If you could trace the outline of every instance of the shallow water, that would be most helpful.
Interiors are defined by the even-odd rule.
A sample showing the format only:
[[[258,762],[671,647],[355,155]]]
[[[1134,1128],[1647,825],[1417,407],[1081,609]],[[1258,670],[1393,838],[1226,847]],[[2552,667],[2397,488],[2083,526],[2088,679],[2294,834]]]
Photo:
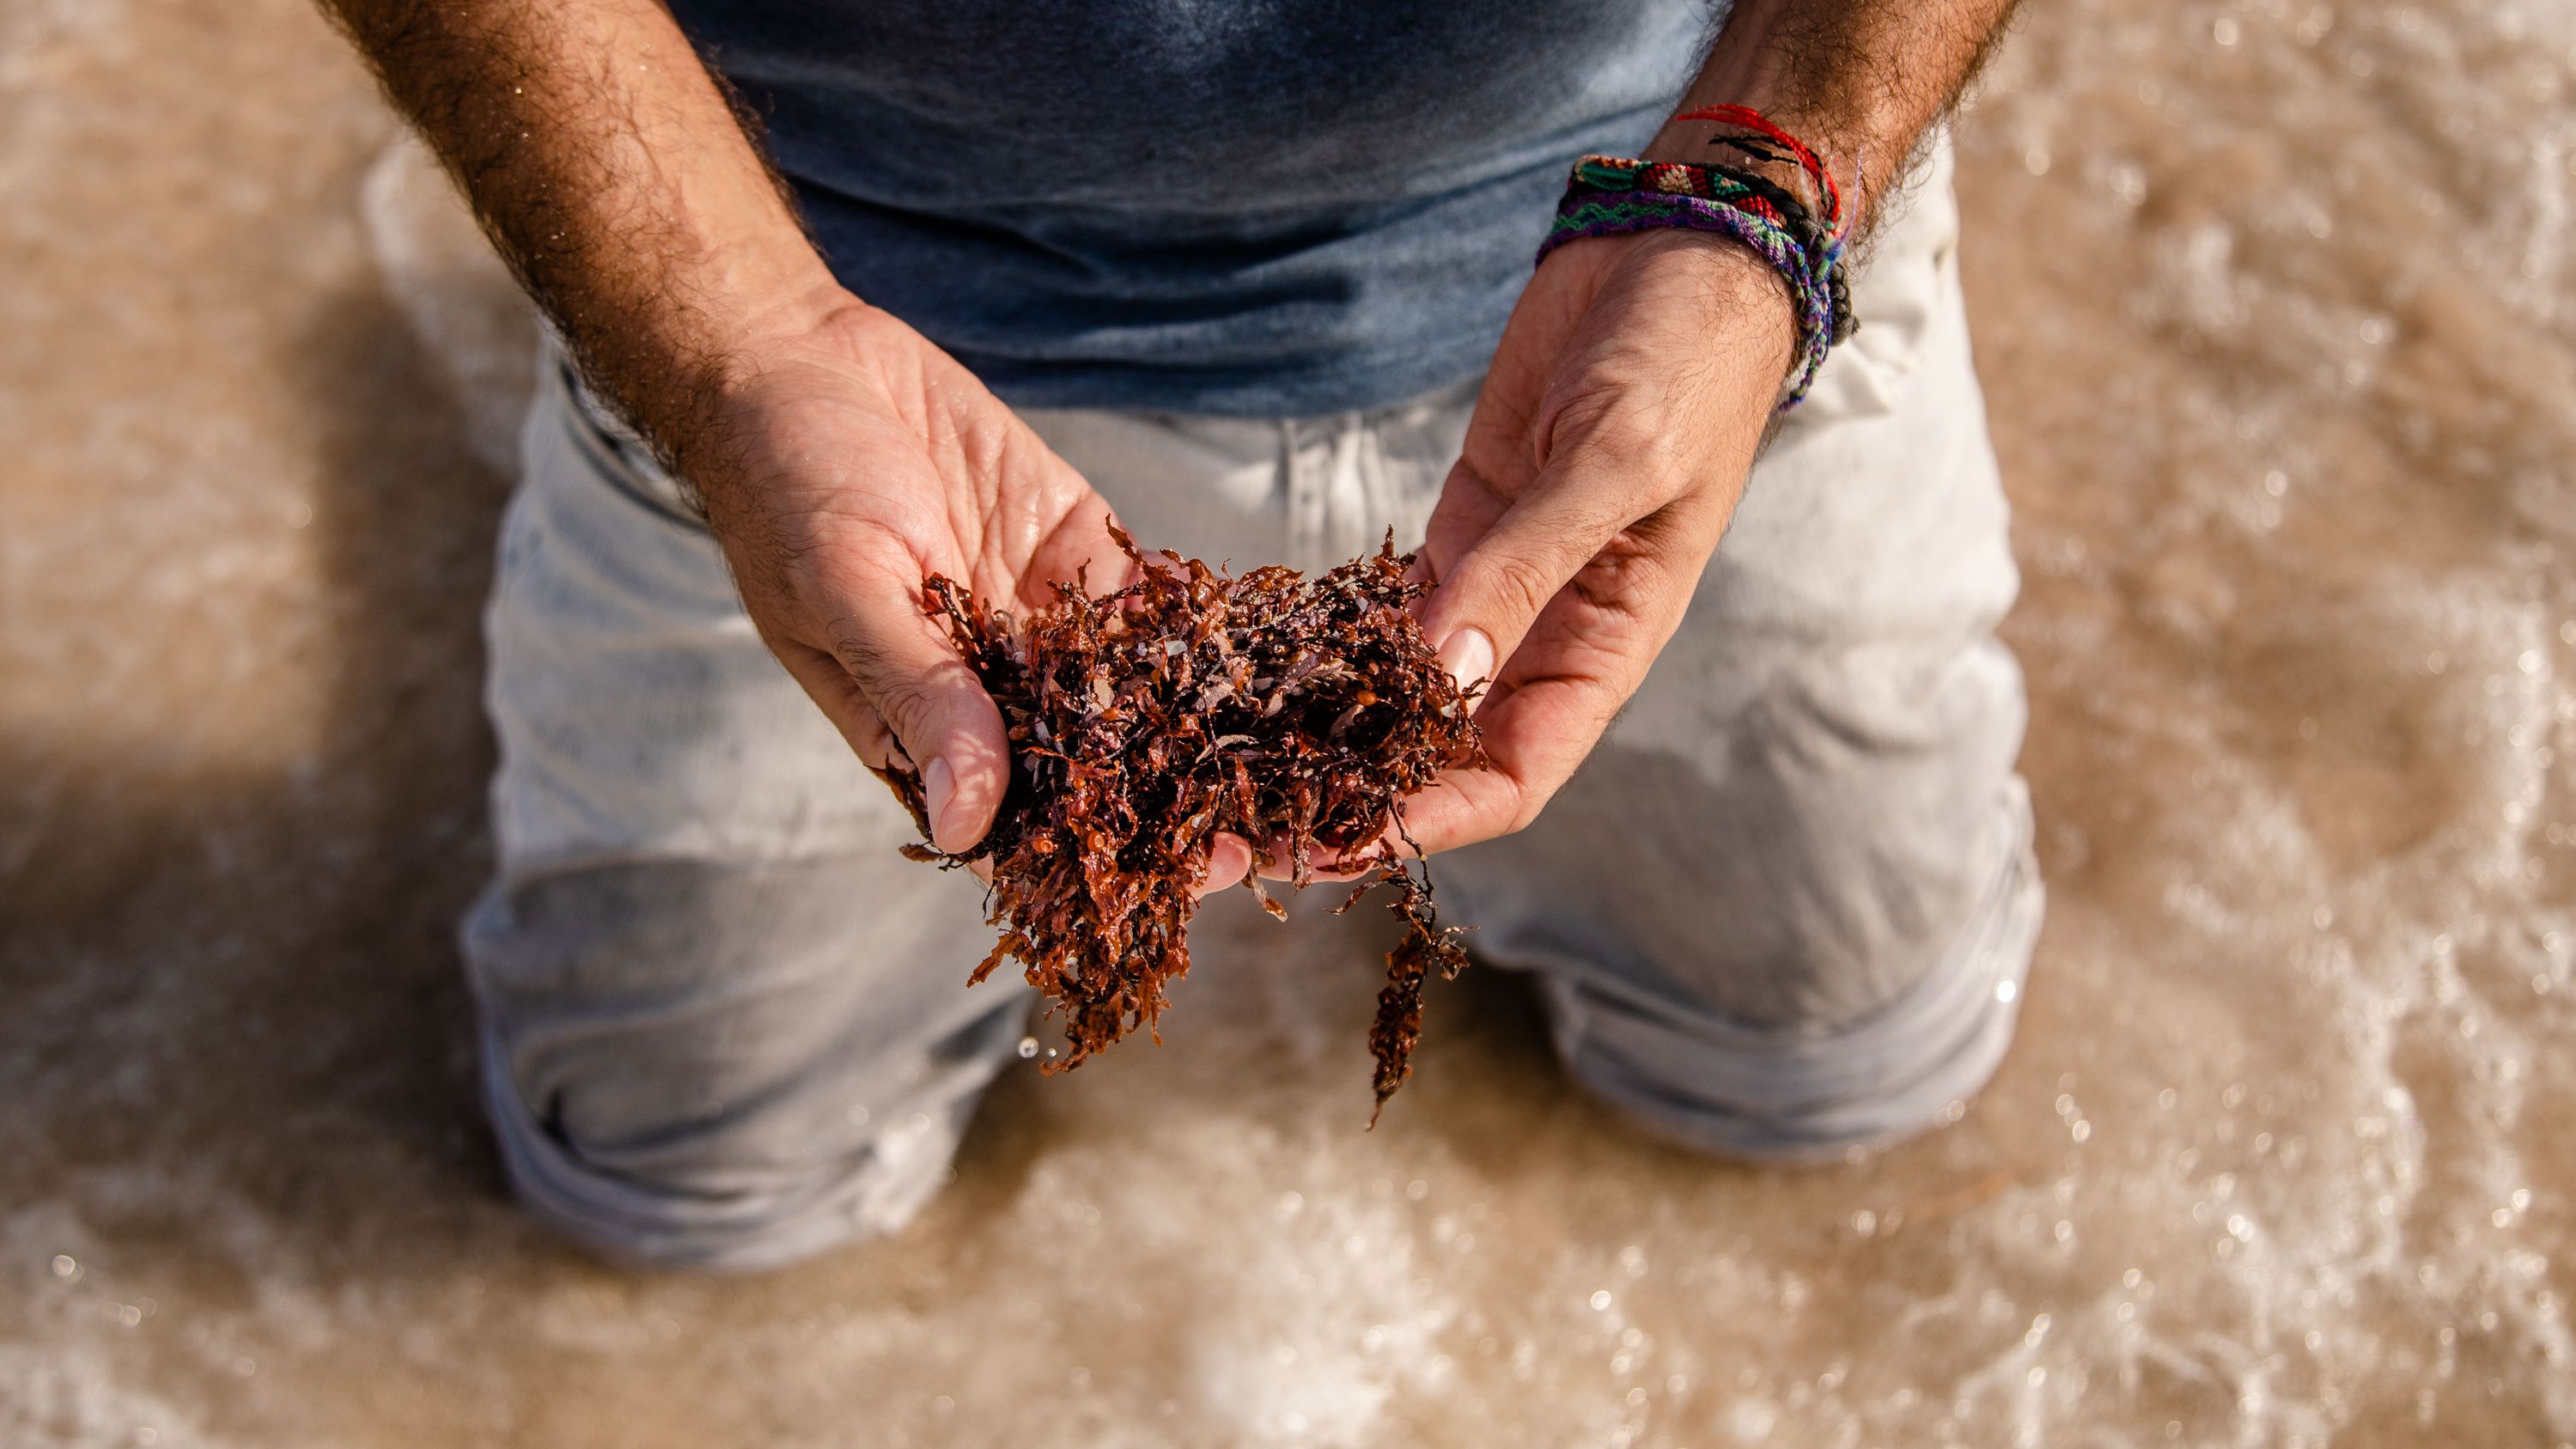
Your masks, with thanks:
[[[905,1236],[755,1282],[618,1273],[559,1249],[506,1205],[475,1112],[448,924],[484,869],[474,621],[525,359],[526,320],[335,42],[296,0],[17,0],[0,22],[0,974],[0,1443],[35,1445],[1265,1445],[2560,1444],[2576,1439],[2566,1278],[2576,1171],[2576,850],[2576,584],[2576,5],[2057,2],[2035,7],[1961,124],[1968,280],[2028,585],[2008,630],[2034,686],[2029,754],[2053,909],[2017,1047],[1995,1085],[1934,1135],[1862,1160],[1795,1174],[1712,1166],[1658,1146],[1565,1089],[1512,986],[1473,979],[1438,998],[1415,1086],[1365,1135],[1366,950],[1206,974],[1178,1008],[1170,1045],[998,1087],[947,1193]]]

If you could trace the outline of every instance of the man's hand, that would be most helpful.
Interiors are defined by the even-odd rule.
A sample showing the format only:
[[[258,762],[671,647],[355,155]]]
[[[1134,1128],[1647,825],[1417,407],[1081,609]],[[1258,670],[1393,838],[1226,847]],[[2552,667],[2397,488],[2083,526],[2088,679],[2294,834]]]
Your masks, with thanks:
[[[1109,509],[1096,491],[962,367],[899,320],[851,299],[803,326],[738,353],[712,417],[683,465],[699,487],[752,621],[785,666],[866,763],[880,767],[899,754],[920,771],[937,846],[963,851],[988,830],[1009,783],[1009,744],[995,704],[920,604],[923,577],[936,572],[968,586],[977,598],[1025,612],[1053,600],[1053,583],[1086,577],[1094,591],[1126,583],[1134,565],[1108,540]],[[1233,885],[1249,861],[1249,847],[1222,837],[1202,888]]]
[[[532,7],[509,0],[323,0],[463,187],[502,254],[549,316],[590,382],[700,494],[751,619],[782,662],[866,762],[882,766],[898,752],[921,770],[937,846],[962,851],[987,832],[1009,781],[1009,746],[995,705],[920,606],[925,574],[946,574],[988,601],[1033,608],[1090,564],[1093,589],[1121,584],[1131,564],[1109,544],[1105,502],[972,375],[909,327],[842,290],[801,230],[786,188],[766,167],[751,134],[659,0],[578,0]],[[1249,847],[1221,838],[1205,886],[1230,886],[1249,867]]]
[[[1453,775],[1407,804],[1405,829],[1426,851],[1449,848],[1523,828],[1579,765],[1679,626],[1695,586],[1740,497],[1746,474],[1774,411],[1797,334],[1788,288],[1751,250],[1722,237],[1671,230],[1576,241],[1550,254],[1517,304],[1482,390],[1462,452],[1430,521],[1423,559],[1437,583],[1423,625],[1461,682],[1491,679],[1478,716],[1494,769]]]
[[[711,417],[681,461],[700,491],[751,618],[780,660],[866,763],[880,767],[899,756],[920,770],[937,845],[963,851],[987,831],[1009,781],[1009,745],[996,706],[920,604],[924,575],[938,573],[968,586],[979,599],[1024,611],[1053,600],[1052,582],[1088,575],[1094,590],[1122,583],[1131,565],[1108,541],[1106,502],[961,366],[898,320],[851,299],[808,325],[739,353]]]
[[[1426,851],[1454,847],[1523,828],[1582,762],[1674,632],[1735,507],[1774,412],[1797,337],[1789,289],[1751,249],[1717,235],[1671,230],[1578,240],[1552,251],[1522,295],[1495,356],[1458,463],[1430,523],[1424,559],[1438,584],[1424,611],[1424,629],[1462,682],[1492,676],[1479,716],[1494,769],[1452,775],[1407,805],[1406,830]],[[1736,0],[1702,70],[1645,157],[1707,162],[1722,127],[1684,118],[1703,106],[1749,104],[1806,141],[1834,174],[1856,238],[1867,230],[1879,199],[1991,49],[2015,0]]]

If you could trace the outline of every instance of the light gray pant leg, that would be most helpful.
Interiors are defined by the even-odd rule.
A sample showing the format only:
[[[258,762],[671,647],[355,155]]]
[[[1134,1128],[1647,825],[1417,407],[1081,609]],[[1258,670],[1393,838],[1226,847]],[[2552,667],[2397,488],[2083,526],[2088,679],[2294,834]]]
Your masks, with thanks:
[[[1941,154],[1855,291],[1863,325],[1762,464],[1681,631],[1588,764],[1527,832],[1436,861],[1478,954],[1539,973],[1558,1049],[1581,1082],[1670,1136],[1710,1149],[1749,1155],[1810,1155],[1928,1125],[1988,1080],[2007,1046],[2041,910],[2025,787],[2014,770],[2026,715],[2020,671],[1991,633],[2019,586],[1958,292],[1947,156]]]
[[[487,1101],[513,1186],[533,1212],[587,1244],[616,1255],[705,1267],[762,1269],[901,1223],[940,1186],[966,1114],[1024,1034],[1029,994],[1008,971],[970,991],[964,980],[990,944],[976,882],[898,859],[909,821],[753,634],[711,538],[641,451],[602,430],[551,357],[523,439],[525,477],[505,522],[499,576],[486,621],[491,653],[488,703],[502,751],[493,793],[500,870],[464,926],[464,947],[481,1017]]]

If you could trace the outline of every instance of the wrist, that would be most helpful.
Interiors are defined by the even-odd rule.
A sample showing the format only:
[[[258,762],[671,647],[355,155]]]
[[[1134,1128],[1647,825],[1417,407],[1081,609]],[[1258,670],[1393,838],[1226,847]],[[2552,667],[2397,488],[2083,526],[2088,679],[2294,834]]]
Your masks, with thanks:
[[[742,295],[721,319],[699,311],[687,335],[674,337],[665,349],[656,396],[638,399],[637,411],[657,449],[700,489],[711,489],[736,472],[764,430],[763,421],[778,409],[778,379],[796,372],[798,364],[853,352],[845,339],[872,309],[823,272],[774,291]]]
[[[1752,246],[1725,234],[1682,229],[1662,229],[1612,239],[1634,250],[1641,264],[1655,271],[1658,289],[1688,301],[1698,321],[1723,355],[1740,361],[1776,390],[1799,362],[1800,315],[1798,298],[1785,277]]]
[[[816,257],[811,267],[744,293],[707,348],[709,385],[728,397],[753,384],[775,358],[810,349],[818,338],[834,335],[856,317],[875,312],[831,275]]]
[[[1697,162],[1587,154],[1576,162],[1539,260],[1571,240],[1670,229],[1720,234],[1759,256],[1787,287],[1797,319],[1797,362],[1784,389],[1779,410],[1792,409],[1812,384],[1830,348],[1852,330],[1848,283],[1842,265],[1850,220],[1830,169],[1813,148],[1760,112],[1742,105],[1720,104],[1685,111],[1672,119],[1658,144],[1669,149],[1691,138],[1675,128],[1705,122],[1714,132],[1706,143],[1731,159]],[[1789,185],[1761,173],[1756,166],[1792,171]]]

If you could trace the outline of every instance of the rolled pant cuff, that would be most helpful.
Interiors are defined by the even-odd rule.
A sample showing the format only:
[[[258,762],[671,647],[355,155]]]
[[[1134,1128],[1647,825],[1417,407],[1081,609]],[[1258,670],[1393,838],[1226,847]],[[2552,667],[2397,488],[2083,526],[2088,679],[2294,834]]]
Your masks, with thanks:
[[[781,1267],[856,1240],[899,1231],[940,1190],[976,1100],[976,1091],[880,1135],[850,1161],[795,1182],[735,1183],[720,1187],[652,1183],[585,1164],[535,1118],[508,1079],[501,1050],[487,1034],[482,1046],[482,1084],[488,1112],[512,1190],[525,1208],[547,1225],[603,1257],[626,1263],[722,1272],[759,1272]]]
[[[1599,979],[1548,973],[1540,977],[1559,1054],[1572,1075],[1594,1093],[1656,1132],[1698,1150],[1757,1160],[1813,1160],[1929,1128],[1991,1080],[2010,1044],[2044,906],[2044,891],[2028,841],[2027,804],[2016,798],[2021,827],[1993,888],[1950,955],[1922,980],[1857,1022],[1822,1033],[1802,1028],[1760,1029],[1730,1018],[1625,993]]]

